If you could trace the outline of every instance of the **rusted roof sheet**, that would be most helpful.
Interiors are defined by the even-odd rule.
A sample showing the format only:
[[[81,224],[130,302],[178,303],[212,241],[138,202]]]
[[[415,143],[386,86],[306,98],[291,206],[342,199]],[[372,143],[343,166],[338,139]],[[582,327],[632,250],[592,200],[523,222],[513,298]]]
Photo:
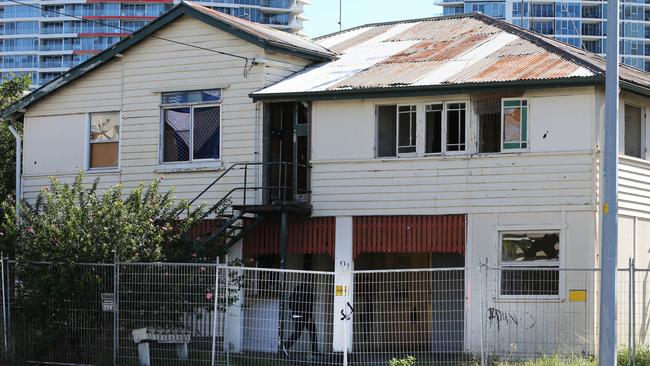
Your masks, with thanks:
[[[332,93],[344,90],[362,90],[367,89],[465,85],[471,83],[490,83],[538,80],[602,80],[606,64],[602,57],[483,15],[474,13],[459,16],[431,18],[363,26],[317,39],[320,44],[329,49],[339,53],[337,60],[310,67],[292,77],[252,94],[255,97],[270,97],[277,95]],[[626,66],[621,66],[621,79],[650,88],[650,74]]]

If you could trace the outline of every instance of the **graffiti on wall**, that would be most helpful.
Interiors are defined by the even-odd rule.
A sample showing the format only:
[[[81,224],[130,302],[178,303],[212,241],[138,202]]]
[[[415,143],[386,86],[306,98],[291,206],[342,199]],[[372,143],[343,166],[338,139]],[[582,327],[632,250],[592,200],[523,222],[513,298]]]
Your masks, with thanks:
[[[501,310],[493,307],[487,309],[487,318],[491,327],[495,326],[499,331],[503,325],[503,327],[513,327],[525,330],[531,329],[535,327],[536,321],[534,315],[528,312],[517,313]]]

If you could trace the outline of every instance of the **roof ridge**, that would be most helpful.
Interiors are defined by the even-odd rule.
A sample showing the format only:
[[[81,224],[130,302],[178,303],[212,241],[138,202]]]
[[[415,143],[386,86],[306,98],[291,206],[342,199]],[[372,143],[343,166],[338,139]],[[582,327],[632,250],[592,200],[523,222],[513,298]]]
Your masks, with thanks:
[[[465,13],[449,15],[443,15],[431,17],[418,18],[414,18],[402,20],[388,21],[382,22],[368,23],[349,28],[335,32],[327,34],[312,38],[315,41],[335,36],[336,35],[342,34],[359,29],[369,27],[376,27],[390,25],[411,23],[429,21],[433,21],[459,18],[474,17],[481,14],[477,12],[469,12]]]

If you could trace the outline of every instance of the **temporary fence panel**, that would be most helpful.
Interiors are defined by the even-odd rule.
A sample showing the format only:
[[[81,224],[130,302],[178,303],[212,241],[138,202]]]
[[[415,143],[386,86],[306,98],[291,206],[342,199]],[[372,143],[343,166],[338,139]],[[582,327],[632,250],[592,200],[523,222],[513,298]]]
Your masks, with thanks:
[[[487,353],[492,358],[503,360],[518,360],[554,356],[566,358],[592,358],[596,355],[597,321],[596,314],[597,270],[565,269],[546,267],[510,267],[508,268],[488,268],[487,273],[486,299],[487,307],[484,314],[487,318],[486,337],[488,341]]]
[[[5,260],[1,264],[3,314],[0,322],[2,355],[15,360],[69,364],[120,365],[237,365],[388,365],[391,359],[414,357],[420,365],[490,365],[498,362],[515,363],[525,359],[553,358],[557,361],[579,359],[588,363],[597,357],[599,271],[595,269],[575,269],[527,266],[380,270],[339,273],[255,268],[210,263],[206,264],[140,263],[83,264],[21,263]],[[617,332],[621,365],[637,365],[637,355],[646,354],[650,340],[650,270],[636,268],[632,262],[629,268],[619,270],[617,284],[618,325]]]
[[[67,364],[104,364],[113,362],[114,334],[112,301],[113,295],[113,266],[100,264],[17,263],[12,261],[5,261],[9,287],[4,292],[9,294],[8,315],[10,319],[7,329],[8,348],[14,358],[31,361]]]
[[[480,321],[479,313],[468,311],[472,304],[467,301],[465,290],[466,284],[478,271],[458,268],[452,269],[393,270],[383,271],[358,271],[354,273],[354,301],[352,349],[350,364],[359,365],[388,365],[391,359],[398,358],[414,357],[420,362],[426,364],[445,364],[456,365],[466,363],[474,364],[478,360],[479,350],[474,354],[467,348],[466,340],[471,336],[467,333],[466,324]]]
[[[117,364],[122,365],[177,365],[180,361],[192,365],[210,365],[214,354],[213,341],[219,342],[223,341],[223,316],[219,313],[224,304],[217,304],[217,317],[214,312],[218,282],[216,265],[172,264],[140,264],[122,263],[117,265],[119,289],[117,296],[117,305],[119,321],[119,348],[117,354]]]

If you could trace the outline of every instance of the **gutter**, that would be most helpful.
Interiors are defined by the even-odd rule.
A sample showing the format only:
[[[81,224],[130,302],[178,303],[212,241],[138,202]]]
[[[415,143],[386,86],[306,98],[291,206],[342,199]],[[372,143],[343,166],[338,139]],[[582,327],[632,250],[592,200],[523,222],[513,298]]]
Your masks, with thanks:
[[[521,80],[497,82],[477,82],[457,84],[446,84],[423,86],[393,86],[373,88],[331,90],[303,92],[272,93],[264,94],[257,92],[250,93],[249,97],[256,101],[301,100],[299,101],[333,100],[400,97],[427,96],[449,94],[470,94],[482,90],[494,91],[499,90],[509,90],[515,88],[555,88],[575,86],[584,86],[604,83],[604,76],[596,75],[595,76],[552,79]]]
[[[20,135],[14,127],[10,124],[7,126],[14,137],[16,142],[16,162],[15,193],[16,215],[16,221],[20,220],[19,219],[20,209],[20,202],[22,197],[22,193],[21,188],[22,188],[21,179],[22,157],[22,139]]]

